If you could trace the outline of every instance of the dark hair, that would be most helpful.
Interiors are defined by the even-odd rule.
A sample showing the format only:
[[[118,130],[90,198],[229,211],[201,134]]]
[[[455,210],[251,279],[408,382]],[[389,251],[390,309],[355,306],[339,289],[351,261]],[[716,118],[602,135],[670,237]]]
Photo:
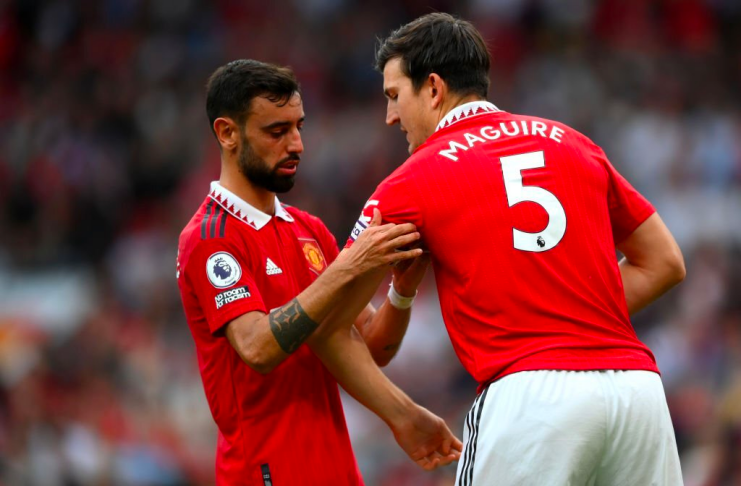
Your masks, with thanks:
[[[452,91],[462,95],[474,94],[486,99],[489,86],[490,56],[482,36],[471,23],[444,13],[431,13],[418,18],[394,31],[385,40],[379,39],[379,46],[376,53],[375,66],[381,73],[389,60],[400,57],[402,72],[411,79],[414,88],[417,92],[431,73],[436,73],[446,82]]]
[[[253,98],[261,96],[281,106],[288,102],[294,93],[300,93],[300,87],[293,71],[289,68],[253,60],[239,59],[218,68],[210,77],[206,85],[207,92],[206,109],[212,131],[214,122],[218,117],[227,116],[232,118],[241,125],[245,122]]]

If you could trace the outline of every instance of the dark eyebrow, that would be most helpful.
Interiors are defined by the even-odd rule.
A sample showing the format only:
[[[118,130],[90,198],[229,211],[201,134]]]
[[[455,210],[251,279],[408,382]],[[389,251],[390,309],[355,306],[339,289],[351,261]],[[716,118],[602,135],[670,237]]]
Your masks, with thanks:
[[[294,122],[286,121],[278,121],[262,127],[265,130],[271,130],[276,128],[283,127],[291,126]],[[305,116],[299,119],[297,123],[303,123],[305,119]]]

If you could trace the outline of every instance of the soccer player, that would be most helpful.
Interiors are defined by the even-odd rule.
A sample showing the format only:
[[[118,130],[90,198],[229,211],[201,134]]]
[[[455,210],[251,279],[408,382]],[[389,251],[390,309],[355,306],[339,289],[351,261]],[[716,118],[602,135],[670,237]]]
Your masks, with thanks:
[[[292,188],[303,150],[301,137],[304,115],[298,83],[290,69],[251,60],[236,60],[216,70],[208,81],[206,110],[221,151],[221,180],[212,183],[207,197],[180,235],[177,277],[187,320],[195,342],[199,366],[208,402],[219,431],[216,459],[216,479],[218,485],[362,485],[345,424],[337,383],[387,422],[405,453],[427,470],[458,459],[462,446],[439,417],[412,402],[381,373],[353,324],[406,328],[411,310],[395,301],[386,301],[377,313],[368,303],[374,289],[364,290],[355,284],[361,276],[377,286],[392,263],[419,257],[421,249],[398,250],[420,237],[412,224],[381,224],[378,212],[368,237],[357,239],[356,246],[339,254],[335,239],[318,218],[279,202],[276,195]],[[395,269],[400,291],[413,293],[426,267],[423,260]]]
[[[346,247],[363,232],[377,209],[387,222],[414,222],[431,257],[445,325],[461,363],[479,383],[478,394],[466,421],[463,453],[458,464],[457,485],[556,485],[676,485],[682,482],[673,429],[654,355],[637,337],[628,318],[683,279],[685,272],[681,251],[651,204],[614,169],[601,149],[585,136],[558,122],[504,112],[486,100],[490,58],[480,33],[468,22],[440,13],[431,13],[397,29],[379,45],[375,66],[382,72],[389,127],[398,123],[409,144],[410,158],[381,183],[368,201]],[[371,347],[399,343],[404,330],[377,327],[368,342]],[[618,263],[615,248],[625,256]]]

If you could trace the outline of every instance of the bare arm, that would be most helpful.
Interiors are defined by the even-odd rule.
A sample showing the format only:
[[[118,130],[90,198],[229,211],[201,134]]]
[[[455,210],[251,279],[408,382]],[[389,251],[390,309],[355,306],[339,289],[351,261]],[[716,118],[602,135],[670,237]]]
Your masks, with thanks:
[[[391,361],[398,351],[407,330],[411,314],[411,308],[405,309],[400,309],[391,304],[387,297],[377,311],[370,304],[360,315],[356,321],[356,326],[363,337],[375,362],[380,366],[385,366]],[[406,297],[414,297],[428,267],[430,260],[429,254],[426,253],[419,257],[399,263],[393,268],[393,286],[400,295]]]
[[[413,402],[384,375],[376,365],[362,337],[351,323],[373,317],[373,308],[368,303],[388,271],[388,265],[371,270],[356,279],[350,284],[345,298],[339,300],[327,318],[320,328],[307,339],[307,343],[345,390],[388,424],[400,446],[417,464],[426,469],[433,469],[458,459],[462,448],[460,440],[454,437],[443,420]],[[414,294],[427,266],[426,260],[421,260],[416,271],[411,273],[403,262],[394,267],[395,276],[404,274],[400,286]],[[400,323],[405,331],[409,316],[409,310],[399,311],[395,314],[385,314],[382,307],[377,316],[392,320],[386,323],[391,327]],[[350,250],[343,250],[335,262],[343,262],[348,258]]]
[[[387,378],[375,364],[361,336],[354,327],[349,328],[338,326],[333,334],[327,336],[323,339],[312,339],[310,345],[339,383],[353,397],[377,415],[389,425],[398,443],[414,462],[425,469],[430,470],[457,460],[462,449],[461,441],[454,436],[442,419],[416,404]]]
[[[355,324],[365,341],[375,363],[379,366],[384,367],[391,361],[398,351],[404,336],[407,330],[411,314],[411,309],[398,309],[392,306],[387,298],[377,310],[370,304],[361,313]]]
[[[616,247],[626,256],[619,263],[629,315],[632,315],[645,307],[674,286],[683,280],[686,274],[682,253],[670,232],[656,212],[644,222],[629,236]]]
[[[231,344],[249,366],[261,373],[267,373],[280,363],[318,329],[321,333],[323,327],[340,324],[342,320],[327,318],[337,303],[349,300],[354,288],[354,281],[379,269],[386,269],[389,264],[418,256],[422,250],[397,251],[397,248],[403,247],[418,239],[419,235],[412,224],[392,225],[380,225],[380,212],[373,224],[361,235],[352,247],[333,263],[308,287],[290,302],[266,315],[260,312],[250,312],[230,322],[226,328],[226,335]],[[352,317],[359,313],[361,306]]]

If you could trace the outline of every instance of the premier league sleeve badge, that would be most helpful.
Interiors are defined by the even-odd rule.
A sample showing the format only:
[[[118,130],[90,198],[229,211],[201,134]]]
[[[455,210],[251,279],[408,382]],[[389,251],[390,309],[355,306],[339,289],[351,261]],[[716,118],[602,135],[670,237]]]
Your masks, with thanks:
[[[215,287],[221,289],[231,287],[239,281],[242,273],[240,265],[232,255],[226,252],[221,251],[213,254],[206,260],[206,273],[211,284]]]

